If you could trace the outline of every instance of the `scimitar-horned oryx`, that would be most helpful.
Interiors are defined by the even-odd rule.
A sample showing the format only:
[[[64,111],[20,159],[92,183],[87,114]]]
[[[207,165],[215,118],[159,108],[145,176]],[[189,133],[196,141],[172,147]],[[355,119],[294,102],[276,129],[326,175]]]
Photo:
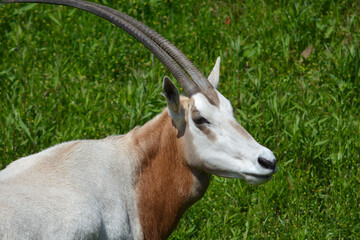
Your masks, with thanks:
[[[147,47],[168,69],[186,92],[187,97],[179,96],[178,90],[167,76],[163,81],[163,89],[168,108],[143,126],[135,128],[126,135],[114,136],[99,140],[78,140],[60,144],[33,155],[25,157],[13,162],[0,172],[0,239],[166,239],[171,233],[186,209],[201,198],[208,187],[210,174],[226,177],[243,179],[252,184],[257,185],[268,181],[277,170],[275,157],[269,149],[257,143],[251,135],[236,122],[230,102],[216,90],[219,81],[220,59],[219,57],[210,75],[207,79],[176,47],[153,30],[140,22],[120,12],[98,4],[76,0],[7,0],[2,3],[31,2],[64,5],[82,9],[99,16],[119,26]]]

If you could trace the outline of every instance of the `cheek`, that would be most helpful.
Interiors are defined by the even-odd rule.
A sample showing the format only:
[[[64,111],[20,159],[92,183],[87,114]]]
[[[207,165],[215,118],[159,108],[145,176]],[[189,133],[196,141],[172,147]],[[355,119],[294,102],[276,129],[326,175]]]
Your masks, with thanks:
[[[197,129],[193,129],[192,136],[194,147],[197,151],[196,152],[200,151],[198,150],[207,149],[211,144],[212,146],[213,142],[209,140],[209,139],[202,131],[195,127]],[[205,131],[207,130],[202,130]]]
[[[206,126],[206,124],[205,124],[195,128],[197,128],[197,130],[201,130],[196,132],[198,133],[197,134],[205,140],[203,141],[208,141],[214,143],[215,143],[217,139],[216,135],[210,127]]]
[[[193,134],[191,132],[193,131],[189,125],[188,124],[185,131],[184,140],[184,144],[186,155],[186,160],[188,165],[193,167],[200,168],[202,167],[199,160],[199,155],[197,151],[198,149],[199,142],[198,140],[194,138]]]
[[[185,133],[185,143],[187,147],[187,148],[192,156],[198,158],[202,155],[207,151],[209,150],[209,146],[213,146],[213,144],[204,133],[194,125],[189,125]]]

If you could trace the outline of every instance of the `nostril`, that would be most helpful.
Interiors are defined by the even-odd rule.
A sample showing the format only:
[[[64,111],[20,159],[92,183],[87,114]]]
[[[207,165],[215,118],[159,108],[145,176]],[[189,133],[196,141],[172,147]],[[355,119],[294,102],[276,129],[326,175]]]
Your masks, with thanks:
[[[276,167],[276,160],[271,161],[266,159],[262,157],[259,157],[258,160],[259,164],[263,167],[267,169],[269,169],[274,170]]]

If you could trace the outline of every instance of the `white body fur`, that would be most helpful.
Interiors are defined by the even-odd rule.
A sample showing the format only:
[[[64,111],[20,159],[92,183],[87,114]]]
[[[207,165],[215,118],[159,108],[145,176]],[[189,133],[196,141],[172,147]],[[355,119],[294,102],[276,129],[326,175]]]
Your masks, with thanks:
[[[0,172],[0,239],[91,239],[95,238],[108,239],[141,239],[141,231],[139,221],[137,217],[135,193],[133,186],[136,155],[128,146],[129,135],[124,137],[111,137],[101,140],[74,141],[60,144],[36,154],[22,158],[12,163],[4,170]]]

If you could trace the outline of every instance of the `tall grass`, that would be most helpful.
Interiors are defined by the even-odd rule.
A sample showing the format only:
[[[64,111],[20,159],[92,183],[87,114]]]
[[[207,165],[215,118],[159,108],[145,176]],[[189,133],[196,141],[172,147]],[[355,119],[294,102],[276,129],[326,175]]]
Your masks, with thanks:
[[[123,11],[154,28],[181,49],[205,74],[209,73],[217,56],[222,56],[220,91],[232,102],[238,121],[262,144],[273,150],[279,162],[279,171],[271,181],[259,187],[253,187],[239,180],[213,177],[210,187],[203,199],[189,209],[171,239],[360,239],[360,124],[359,119],[360,95],[359,45],[360,39],[360,6],[358,2],[325,0],[315,1],[180,1],[162,1],[101,1],[106,5]],[[99,139],[108,135],[125,133],[135,126],[143,124],[162,110],[166,104],[160,94],[162,77],[169,73],[141,44],[107,22],[87,13],[65,7],[30,4],[0,5],[0,170],[14,160],[67,140],[94,138]]]

